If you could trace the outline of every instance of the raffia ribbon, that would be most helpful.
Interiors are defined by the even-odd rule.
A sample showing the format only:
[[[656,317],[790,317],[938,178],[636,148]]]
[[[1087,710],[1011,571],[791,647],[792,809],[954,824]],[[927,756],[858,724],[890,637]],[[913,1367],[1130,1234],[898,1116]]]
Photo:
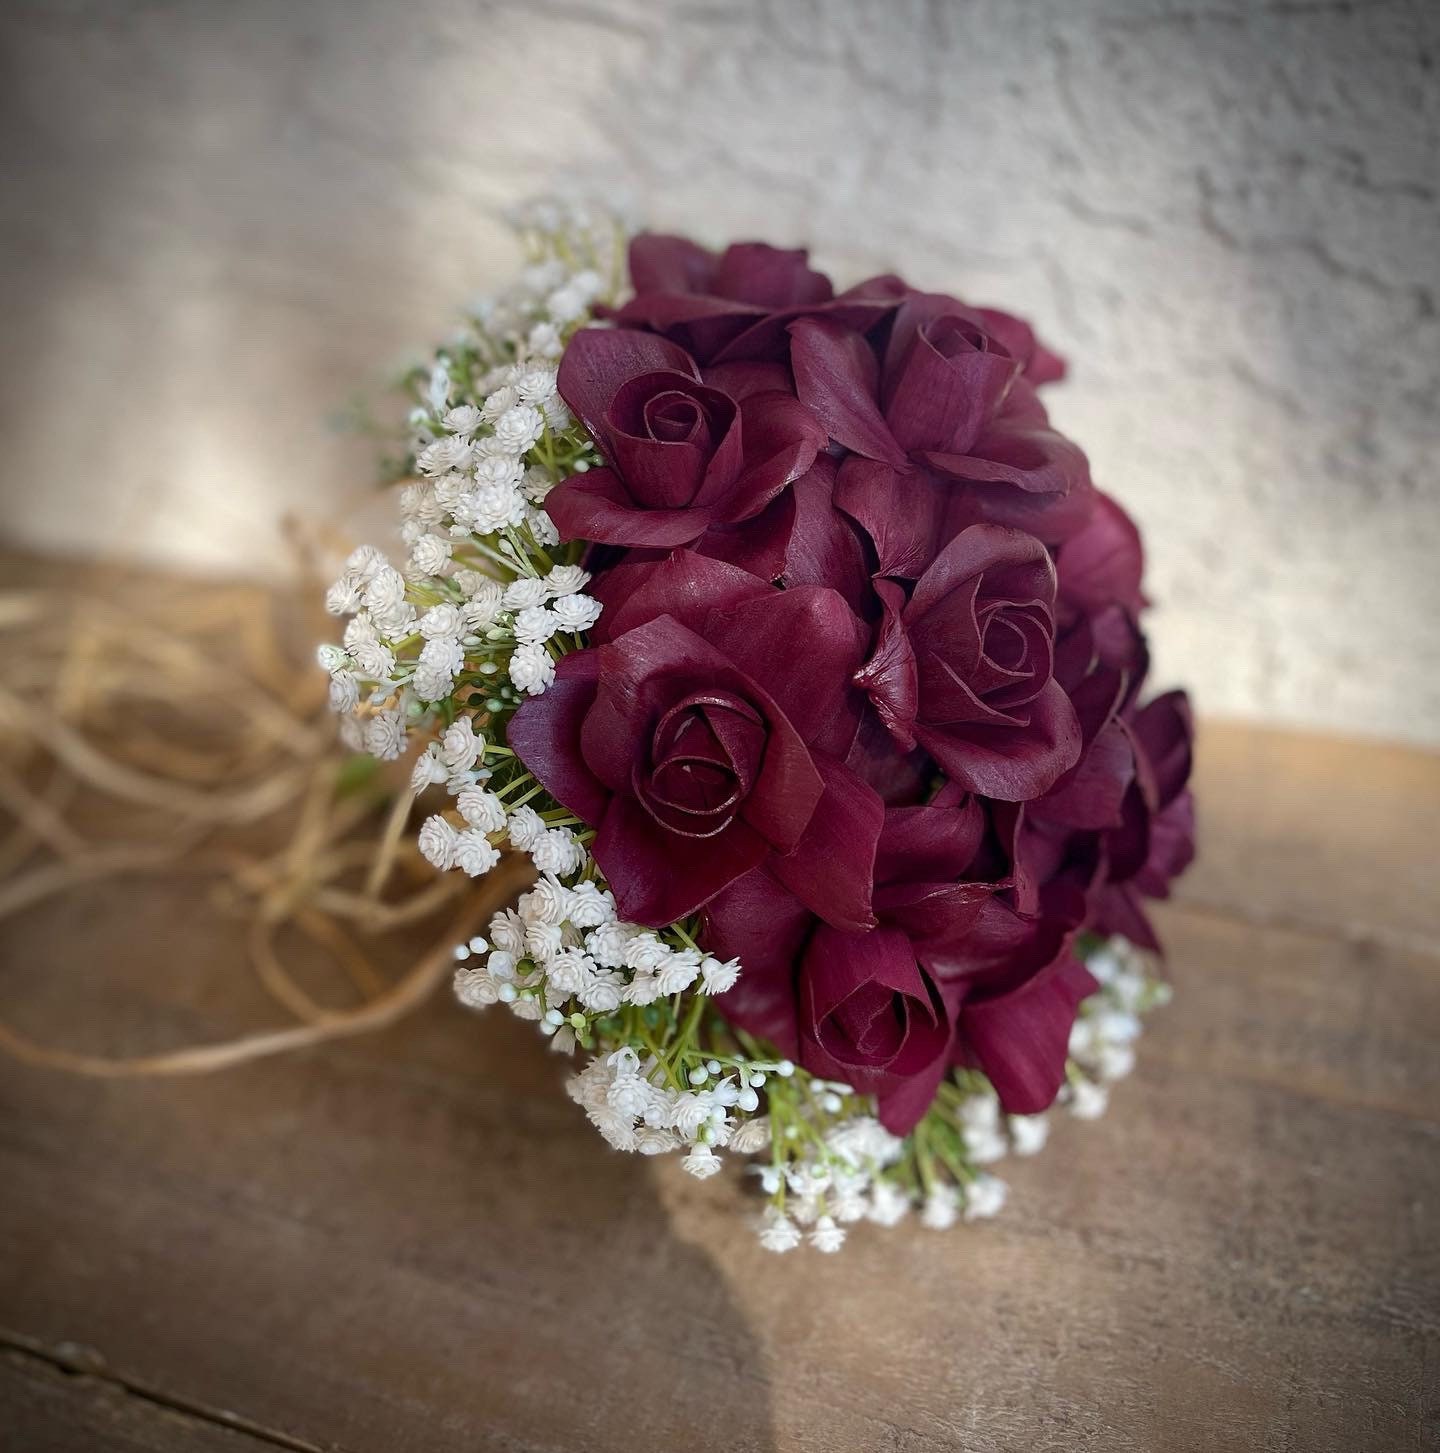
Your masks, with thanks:
[[[268,995],[296,1022],[232,1039],[131,1058],[97,1056],[39,1044],[0,1019],[0,1050],[27,1064],[86,1076],[121,1078],[205,1073],[385,1027],[418,1008],[453,969],[453,950],[521,887],[529,867],[510,857],[477,886],[456,873],[431,880],[406,830],[414,798],[398,784],[388,814],[340,789],[344,761],[324,699],[324,675],[286,657],[275,621],[275,598],[258,587],[217,588],[120,576],[104,592],[34,588],[0,592],[0,633],[19,643],[0,693],[0,807],[12,823],[0,846],[0,921],[53,896],[123,875],[202,874],[210,876],[242,917],[251,968]],[[321,1006],[296,979],[278,954],[277,933],[291,924],[347,975],[358,1002],[344,1009]],[[431,944],[397,980],[387,980],[365,949],[366,935],[434,920],[441,924]],[[75,809],[100,797],[118,805],[138,832],[125,840],[94,843],[74,823]],[[275,851],[240,850],[226,838],[257,824],[284,829]],[[424,885],[401,896],[388,896],[389,883],[402,874]],[[209,719],[203,729],[182,730],[198,703]]]

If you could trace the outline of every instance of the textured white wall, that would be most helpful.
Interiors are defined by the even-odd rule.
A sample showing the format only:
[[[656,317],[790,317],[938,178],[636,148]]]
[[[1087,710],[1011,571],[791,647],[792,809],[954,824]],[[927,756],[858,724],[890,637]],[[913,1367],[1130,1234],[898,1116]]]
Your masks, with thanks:
[[[623,191],[653,222],[721,241],[738,234],[805,242],[842,276],[893,265],[920,282],[1029,313],[1075,364],[1052,409],[1149,534],[1161,674],[1191,681],[1204,709],[1440,742],[1440,431],[1436,425],[1440,278],[1440,7],[1417,0],[979,0],[753,0],[470,0],[232,0],[10,4],[1,13],[0,155],[8,179],[0,223],[0,296],[8,322],[0,382],[5,522],[11,534],[56,550],[95,544],[210,567],[255,567],[277,559],[274,519],[282,507],[323,515],[370,478],[369,446],[327,428],[327,415],[446,325],[450,308],[511,262],[499,210],[549,182],[582,175]]]

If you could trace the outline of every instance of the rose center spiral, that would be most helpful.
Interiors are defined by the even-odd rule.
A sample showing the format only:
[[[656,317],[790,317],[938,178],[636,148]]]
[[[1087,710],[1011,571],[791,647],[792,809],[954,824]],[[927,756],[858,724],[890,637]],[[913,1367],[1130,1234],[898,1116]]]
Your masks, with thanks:
[[[692,693],[666,710],[653,731],[648,769],[636,784],[637,797],[655,822],[666,830],[692,839],[716,836],[731,824],[756,781],[763,757],[766,735],[763,721],[753,706],[730,693]]]

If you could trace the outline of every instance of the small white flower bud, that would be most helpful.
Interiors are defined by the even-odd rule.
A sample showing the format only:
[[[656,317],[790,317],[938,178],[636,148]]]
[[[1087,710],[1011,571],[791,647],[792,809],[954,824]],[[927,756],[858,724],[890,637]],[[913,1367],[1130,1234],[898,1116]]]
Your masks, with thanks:
[[[484,833],[474,829],[470,829],[458,834],[455,847],[455,864],[470,877],[478,877],[488,872],[498,863],[500,855]]]
[[[443,871],[453,867],[455,862],[457,835],[453,826],[442,816],[435,814],[426,819],[418,834],[418,844],[421,854],[436,868]]]
[[[574,633],[586,632],[595,624],[602,612],[601,603],[592,597],[581,593],[574,593],[560,597],[554,603],[551,610],[561,629]]]
[[[476,786],[465,787],[456,797],[456,806],[470,827],[489,833],[497,833],[505,829],[507,821],[503,803],[494,793]]]
[[[716,1174],[722,1169],[722,1163],[708,1145],[702,1143],[694,1146],[684,1158],[681,1163],[685,1171],[698,1179],[707,1179]]]
[[[509,668],[510,680],[518,690],[532,696],[542,694],[554,680],[555,668],[553,660],[543,645],[531,643],[519,646],[512,655]]]

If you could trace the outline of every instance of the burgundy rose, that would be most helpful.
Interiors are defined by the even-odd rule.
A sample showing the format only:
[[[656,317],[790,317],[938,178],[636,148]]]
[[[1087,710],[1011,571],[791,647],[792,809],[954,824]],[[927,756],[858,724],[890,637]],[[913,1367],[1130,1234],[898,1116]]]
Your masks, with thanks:
[[[953,1031],[950,1013],[933,981],[919,965],[911,942],[898,928],[880,927],[864,934],[845,934],[821,924],[812,934],[801,963],[799,977],[799,1061],[810,1072],[846,1083],[862,1093],[876,1094],[881,1121],[894,1133],[905,1134],[922,1117],[948,1067]]]
[[[966,797],[951,783],[926,807],[888,812],[877,860],[876,912],[881,922],[903,924],[954,1025],[951,1060],[982,1069],[1008,1113],[1034,1114],[1051,1104],[1063,1080],[1069,1036],[1079,1002],[1098,987],[1075,955],[1072,944],[1086,907],[1081,888],[1059,879],[1040,893],[1025,879],[1017,857],[1019,825],[1025,809]]]
[[[1182,691],[1172,691],[1127,714],[1125,725],[1134,747],[1135,774],[1124,797],[1120,825],[1105,835],[1106,876],[1095,897],[1094,925],[1099,932],[1120,933],[1141,947],[1159,952],[1160,944],[1143,906],[1145,898],[1168,898],[1170,883],[1192,863],[1195,851],[1194,798],[1187,787],[1193,763],[1193,726],[1188,699]]]
[[[836,592],[811,586],[782,591],[737,568],[680,550],[663,563],[621,566],[611,574],[618,601],[602,615],[598,646],[563,658],[551,688],[516,711],[507,738],[524,763],[559,801],[598,830],[591,849],[626,919],[659,927],[697,911],[732,882],[763,865],[812,912],[836,926],[857,930],[872,925],[871,880],[883,808],[878,796],[842,763],[859,719],[850,679],[864,653],[865,629]]]
[[[881,1121],[896,1134],[906,1133],[920,1119],[952,1062],[979,1065],[991,1079],[1008,1111],[1029,1114],[1050,1104],[1063,1079],[1066,1050],[1077,1003],[1097,986],[1074,957],[1071,947],[1083,904],[1053,900],[1045,917],[1023,916],[1000,900],[1014,882],[1004,865],[1004,839],[1014,832],[1015,809],[1002,809],[1003,822],[978,800],[948,791],[946,804],[888,811],[877,854],[874,906],[879,926],[868,933],[845,933],[820,924],[770,873],[760,869],[729,886],[706,909],[705,941],[719,952],[741,956],[745,973],[721,1003],[728,1019],[795,1056],[809,1070],[877,1096]]]
[[[587,329],[577,334],[568,346],[559,371],[559,392],[591,433],[609,466],[569,478],[552,491],[545,505],[563,538],[603,544],[665,549],[687,544],[731,559],[770,579],[780,573],[794,512],[781,492],[809,468],[825,442],[825,433],[795,397],[769,389],[738,399],[701,381],[692,359],[672,343],[646,334],[609,329]]]
[[[672,339],[705,364],[757,360],[784,363],[790,350],[784,327],[796,317],[827,316],[851,328],[869,329],[890,314],[907,290],[897,277],[883,276],[867,280],[837,297],[827,276],[810,268],[806,251],[779,249],[761,243],[737,243],[716,255],[683,238],[643,233],[632,241],[628,258],[635,296],[614,315],[625,327],[650,329]]]
[[[1049,1108],[1063,1083],[1070,1035],[1079,1004],[1100,987],[1073,948],[1076,929],[1057,916],[1040,919],[1023,947],[1011,949],[1005,963],[988,975],[977,975],[963,982],[964,994],[957,1016],[955,1055],[957,1062],[981,1069],[994,1088],[1006,1113],[1035,1114]]]
[[[1141,562],[1138,532],[1118,505],[1097,490],[1093,492],[1091,522],[1057,552],[1057,635],[1054,673],[1075,708],[1081,736],[1080,760],[1041,796],[1026,803],[1018,851],[1026,879],[1043,886],[1064,871],[1089,885],[1101,867],[1101,835],[1122,825],[1122,809],[1136,776],[1135,746],[1123,719],[1139,693],[1148,668],[1148,649],[1137,618],[1144,601],[1139,589]]]
[[[705,941],[722,953],[739,955],[746,966],[739,982],[723,999],[724,1012],[733,1022],[779,1046],[814,1073],[843,1081],[877,1097],[881,1121],[896,1133],[906,1133],[923,1114],[952,1059],[954,1006],[941,992],[929,968],[963,941],[996,883],[970,880],[969,870],[984,857],[985,813],[970,798],[953,807],[888,811],[876,858],[874,907],[880,926],[866,933],[844,932],[819,922],[772,874],[762,869],[732,884],[706,908]]]
[[[836,501],[872,536],[882,574],[915,578],[953,534],[975,522],[1014,524],[1052,544],[1069,536],[1088,519],[1089,465],[1079,449],[1051,428],[1031,379],[1055,376],[1045,364],[1036,365],[1035,338],[1019,320],[966,307],[945,296],[913,294],[896,313],[883,354],[869,337],[825,317],[802,318],[789,325],[797,393],[850,456],[841,468]]]
[[[1011,803],[1038,797],[1078,761],[1081,747],[1080,729],[1072,703],[1053,676],[1055,572],[1048,553],[1036,539],[1017,530],[981,524],[962,531],[919,578],[910,597],[892,580],[875,583],[885,611],[874,654],[857,677],[897,742],[906,749],[920,745],[960,787]]]
[[[1089,491],[1087,513],[1080,528],[1061,543],[1056,553],[1059,604],[1062,623],[1083,615],[1094,616],[1117,606],[1136,619],[1148,604],[1141,588],[1144,563],[1139,529],[1118,502],[1098,489]]]

